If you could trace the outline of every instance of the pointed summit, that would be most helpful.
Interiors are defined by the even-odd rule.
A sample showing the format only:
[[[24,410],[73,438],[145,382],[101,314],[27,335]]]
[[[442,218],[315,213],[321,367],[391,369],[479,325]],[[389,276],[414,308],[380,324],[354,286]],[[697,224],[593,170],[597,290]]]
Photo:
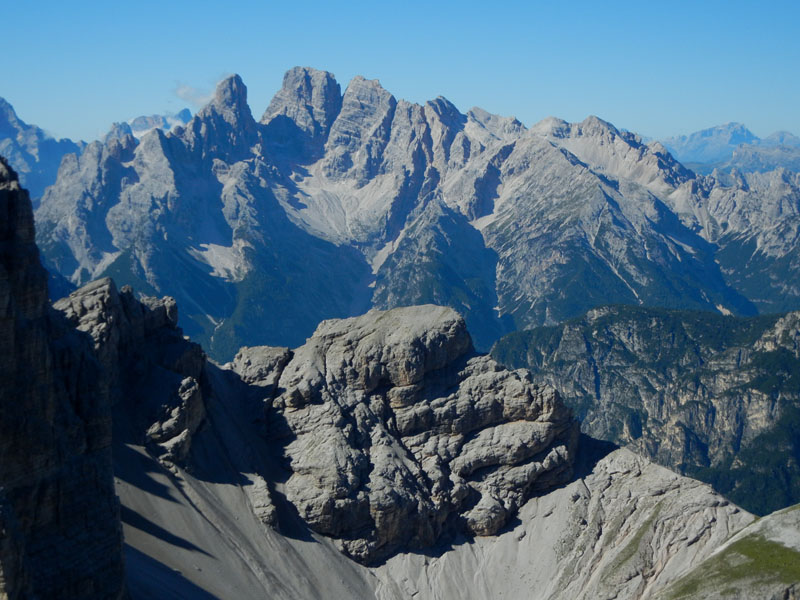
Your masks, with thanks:
[[[446,98],[439,95],[436,99],[427,101],[425,105],[428,109],[434,112],[439,118],[443,122],[450,124],[457,124],[461,126],[466,122],[466,116],[461,113],[455,105]]]
[[[338,177],[355,167],[359,181],[363,183],[377,172],[382,158],[382,153],[389,140],[392,121],[397,103],[393,95],[382,87],[377,79],[368,80],[361,76],[355,76],[350,82],[343,96],[341,109],[336,120],[331,127],[326,148],[326,173],[330,176]]]
[[[104,143],[108,144],[113,140],[122,140],[129,136],[133,138],[133,132],[130,125],[126,122],[114,122],[109,131],[103,139]]]
[[[213,99],[197,115],[202,118],[213,112],[220,114],[224,120],[233,125],[253,120],[252,114],[247,103],[247,89],[238,73],[221,80],[217,85]]]
[[[239,160],[249,152],[249,148],[258,139],[258,131],[247,101],[247,89],[240,76],[235,74],[221,81],[217,86],[214,97],[196,116],[187,126],[185,135],[193,147],[199,142],[205,152],[220,158],[225,156],[227,160]]]
[[[21,126],[24,127],[24,123],[20,124],[19,120],[12,105],[0,96],[0,135],[9,136],[16,136],[17,131]]]

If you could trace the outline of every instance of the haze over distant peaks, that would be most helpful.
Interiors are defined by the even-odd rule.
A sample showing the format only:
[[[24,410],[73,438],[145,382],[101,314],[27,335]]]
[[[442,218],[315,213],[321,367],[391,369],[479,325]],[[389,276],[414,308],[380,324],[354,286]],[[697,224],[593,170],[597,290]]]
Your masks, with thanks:
[[[706,129],[687,135],[667,138],[661,141],[678,160],[704,173],[710,173],[715,167],[727,170],[734,167],[740,170],[765,171],[779,167],[792,168],[797,161],[797,152],[796,148],[800,148],[800,138],[787,131],[778,131],[761,140],[741,123],[731,122]]]
[[[709,163],[722,161],[730,157],[734,149],[741,144],[757,142],[759,138],[741,123],[732,122],[705,129],[688,135],[672,137],[661,141],[680,162]]]
[[[190,121],[192,117],[191,111],[187,108],[185,108],[174,114],[140,116],[127,121],[132,133],[135,137],[139,138],[153,129],[158,128],[168,131],[176,126],[184,125]]]

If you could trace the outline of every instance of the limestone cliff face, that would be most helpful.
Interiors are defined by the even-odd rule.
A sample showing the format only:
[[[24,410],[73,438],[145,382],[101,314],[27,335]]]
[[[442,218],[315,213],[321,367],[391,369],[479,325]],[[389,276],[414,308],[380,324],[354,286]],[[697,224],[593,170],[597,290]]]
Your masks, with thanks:
[[[21,190],[16,176],[4,161],[0,161],[0,574],[0,596],[11,598],[121,598],[126,597],[118,500],[114,492],[111,457],[111,406],[101,386],[97,385],[99,369],[87,338],[69,327],[60,316],[51,312],[47,298],[47,274],[41,265],[34,241],[33,216],[27,192]]]

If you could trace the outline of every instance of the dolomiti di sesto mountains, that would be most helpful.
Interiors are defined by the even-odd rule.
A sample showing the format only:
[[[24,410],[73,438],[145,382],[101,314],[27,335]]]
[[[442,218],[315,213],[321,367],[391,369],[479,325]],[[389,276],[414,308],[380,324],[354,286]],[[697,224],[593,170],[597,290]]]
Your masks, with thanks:
[[[215,358],[228,361],[243,344],[299,345],[322,319],[361,314],[364,310],[427,303],[451,306],[464,315],[479,347],[486,349],[504,333],[576,317],[593,307],[615,303],[708,310],[741,315],[782,312],[800,307],[798,268],[798,174],[780,169],[766,173],[721,172],[702,177],[683,167],[658,143],[649,144],[594,117],[576,125],[550,118],[527,129],[518,122],[474,109],[463,114],[442,97],[420,106],[396,99],[376,81],[354,78],[343,92],[330,73],[297,67],[286,74],[283,86],[258,122],[252,117],[243,83],[236,75],[220,83],[214,99],[187,124],[168,133],[156,128],[139,139],[118,131],[65,160],[36,213],[38,243],[50,269],[76,285],[107,275],[144,293],[173,296],[182,308],[182,326]]]
[[[784,132],[760,141],[735,123],[699,135],[649,143],[594,116],[575,124],[551,118],[531,126],[475,108],[464,114],[442,97],[421,106],[398,100],[376,82],[357,77],[344,90],[328,72],[295,67],[258,122],[238,75],[220,82],[213,100],[195,115],[153,116],[116,124],[103,140],[88,144],[50,139],[2,104],[0,190],[2,209],[3,382],[1,408],[0,589],[8,598],[407,598],[794,598],[800,589],[800,434],[798,430],[800,324],[800,175],[793,169],[796,138]]]

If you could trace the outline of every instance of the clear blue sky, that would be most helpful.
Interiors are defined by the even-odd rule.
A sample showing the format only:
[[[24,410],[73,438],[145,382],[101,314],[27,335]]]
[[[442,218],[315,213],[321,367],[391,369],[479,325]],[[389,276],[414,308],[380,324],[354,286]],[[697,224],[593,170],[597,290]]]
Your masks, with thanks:
[[[800,135],[800,1],[750,2],[708,0],[661,2],[568,1],[538,2],[383,2],[251,1],[211,2],[180,0],[121,2],[33,0],[4,2],[4,61],[0,83],[0,95],[13,104],[21,118],[56,135],[91,140],[103,134],[113,122],[145,114],[173,112],[191,104],[176,95],[207,94],[221,77],[237,71],[248,85],[250,106],[258,119],[279,87],[285,70],[298,64],[333,71],[343,88],[355,74],[377,79],[397,97],[421,103],[442,94],[464,111],[476,105],[496,113],[518,116],[527,126],[551,114],[575,122],[593,113],[620,126],[655,138],[679,134],[730,121],[741,121],[761,137],[782,128]]]

